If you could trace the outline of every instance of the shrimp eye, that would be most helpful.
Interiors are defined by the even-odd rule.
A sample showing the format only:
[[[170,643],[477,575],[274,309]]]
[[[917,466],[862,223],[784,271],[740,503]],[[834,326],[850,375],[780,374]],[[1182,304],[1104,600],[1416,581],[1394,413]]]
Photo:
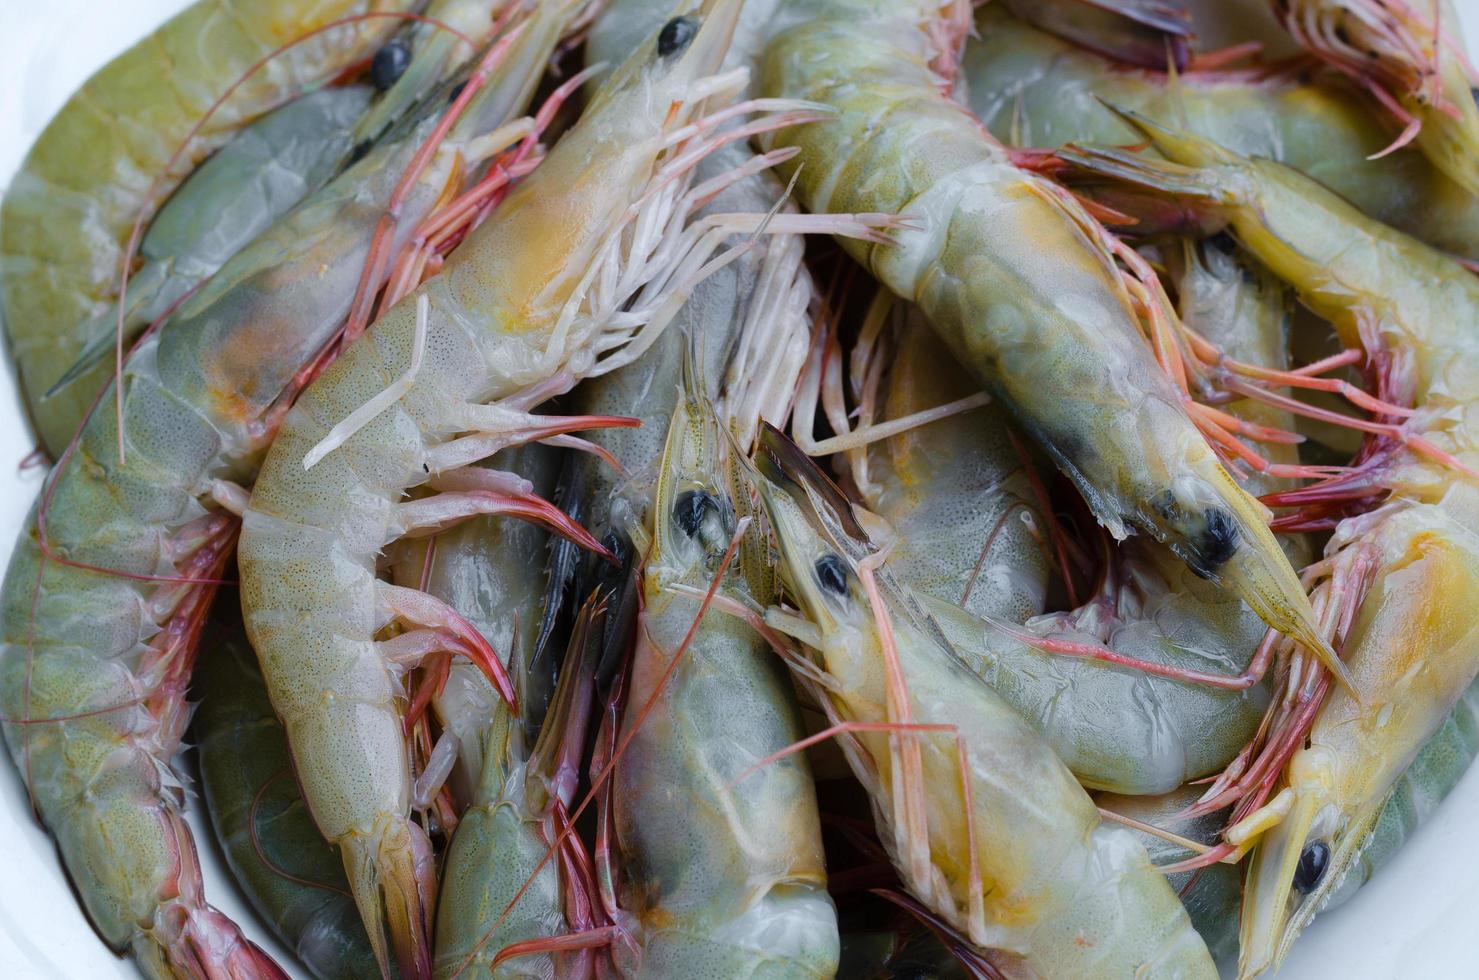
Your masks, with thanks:
[[[1322,841],[1316,841],[1307,845],[1302,852],[1293,878],[1293,887],[1301,893],[1307,893],[1315,888],[1323,878],[1328,867],[1330,855],[1329,845]]]
[[[839,596],[847,594],[847,571],[841,560],[835,554],[825,554],[815,562],[815,573],[823,590]]]
[[[689,490],[680,494],[674,503],[672,515],[674,522],[684,534],[691,538],[697,534],[706,516],[717,513],[720,506],[713,496],[703,491]]]
[[[696,35],[700,24],[699,18],[690,16],[679,16],[667,22],[659,34],[657,44],[658,55],[665,57],[670,56],[686,48]]]
[[[1205,246],[1216,251],[1231,254],[1237,250],[1236,241],[1228,231],[1223,230],[1205,239]]]
[[[1205,527],[1200,537],[1193,544],[1198,564],[1209,571],[1214,572],[1229,560],[1235,553],[1238,547],[1240,535],[1239,529],[1233,517],[1220,507],[1209,507],[1205,514]]]
[[[411,58],[410,49],[404,40],[397,38],[382,46],[373,57],[370,70],[371,80],[377,90],[384,91],[390,88],[404,73],[409,65]]]

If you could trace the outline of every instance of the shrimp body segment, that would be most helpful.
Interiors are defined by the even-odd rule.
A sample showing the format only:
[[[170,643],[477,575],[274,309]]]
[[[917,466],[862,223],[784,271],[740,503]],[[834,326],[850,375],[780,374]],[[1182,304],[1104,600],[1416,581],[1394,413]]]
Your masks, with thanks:
[[[191,688],[202,704],[191,724],[199,752],[203,795],[232,875],[270,928],[314,976],[326,980],[353,980],[373,975],[377,965],[347,887],[339,857],[324,845],[304,806],[292,773],[285,733],[272,710],[255,657],[238,622],[226,622],[227,612],[210,623],[201,641],[206,648]]]
[[[400,13],[416,6],[409,0],[199,0],[93,75],[50,122],[28,154],[0,205],[0,306],[27,405],[51,456],[58,457],[109,374],[100,366],[43,405],[42,396],[71,367],[98,328],[110,333],[115,325],[105,312],[116,305],[122,262],[135,220],[150,215],[191,171],[243,125],[369,55],[399,24],[397,17],[351,18],[368,13]],[[212,105],[257,62],[313,31],[345,18],[352,19],[289,47],[242,81],[213,112]]]

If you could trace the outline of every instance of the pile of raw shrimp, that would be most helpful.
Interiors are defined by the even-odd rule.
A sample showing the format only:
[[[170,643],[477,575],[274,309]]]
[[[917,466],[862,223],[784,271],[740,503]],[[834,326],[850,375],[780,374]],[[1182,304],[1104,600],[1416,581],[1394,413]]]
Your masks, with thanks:
[[[48,124],[0,201],[0,305],[43,480],[8,564],[0,606],[0,721],[10,755],[98,938],[150,977],[1191,977],[1271,974],[1312,919],[1358,890],[1461,779],[1479,735],[1479,86],[1449,0],[1277,0],[1260,39],[1232,15],[1198,21],[1179,3],[1090,0],[559,0],[198,0],[94,75]],[[237,924],[210,903],[198,855],[211,833],[260,921]],[[280,964],[247,937],[269,929],[297,959]]]

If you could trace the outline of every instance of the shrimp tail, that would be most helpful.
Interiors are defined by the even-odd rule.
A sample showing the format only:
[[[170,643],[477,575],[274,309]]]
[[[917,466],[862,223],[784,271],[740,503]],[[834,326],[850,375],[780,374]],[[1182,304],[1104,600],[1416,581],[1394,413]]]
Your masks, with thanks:
[[[204,901],[202,875],[190,830],[180,812],[172,809],[160,811],[163,835],[174,853],[179,878],[173,883],[178,892],[171,901],[162,901],[154,915],[154,929],[136,931],[130,945],[144,975],[161,978],[190,977],[279,980],[288,980],[288,975],[259,947],[248,939],[234,922]]]
[[[418,824],[408,817],[383,814],[371,832],[354,832],[339,841],[352,894],[360,911],[383,975],[390,976],[387,937],[401,977],[418,980],[432,976],[429,922],[435,903],[436,879],[431,844]]]

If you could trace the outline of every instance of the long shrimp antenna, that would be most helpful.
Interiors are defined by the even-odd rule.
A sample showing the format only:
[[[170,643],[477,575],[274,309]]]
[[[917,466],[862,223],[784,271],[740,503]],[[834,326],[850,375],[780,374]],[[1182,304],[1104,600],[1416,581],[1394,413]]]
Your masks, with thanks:
[[[1097,808],[1101,818],[1117,823],[1183,848],[1196,854],[1204,853],[1211,849],[1208,845],[1198,842],[1129,816],[1100,806]]]
[[[895,852],[905,856],[907,880],[917,888],[930,880],[930,858],[922,751],[917,739],[890,739],[897,764],[890,767],[895,813]],[[883,552],[877,552],[857,563],[857,573],[870,605],[879,637],[886,677],[886,719],[904,725],[914,725],[913,705],[899,655],[891,618],[880,594],[874,572],[884,557]],[[969,841],[968,846],[974,865],[975,850],[974,841]],[[973,834],[973,828],[967,823],[968,837]]]

